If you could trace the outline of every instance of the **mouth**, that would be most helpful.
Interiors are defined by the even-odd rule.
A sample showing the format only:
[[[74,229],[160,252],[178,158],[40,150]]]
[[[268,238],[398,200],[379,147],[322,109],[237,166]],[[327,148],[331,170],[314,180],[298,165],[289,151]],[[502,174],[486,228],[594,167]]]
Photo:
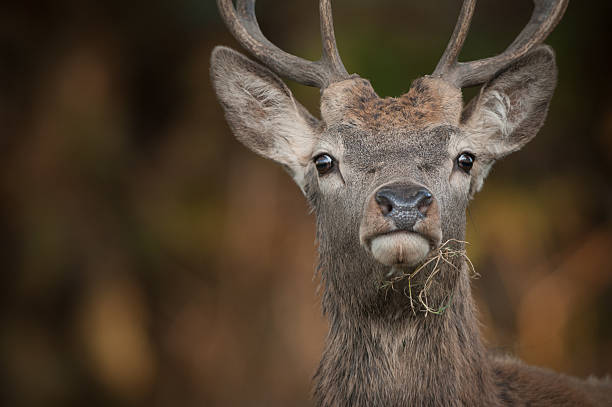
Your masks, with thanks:
[[[373,257],[379,262],[388,266],[414,266],[426,259],[433,247],[432,243],[422,235],[418,233],[409,231],[394,231],[394,232],[377,235],[369,239],[367,246]]]

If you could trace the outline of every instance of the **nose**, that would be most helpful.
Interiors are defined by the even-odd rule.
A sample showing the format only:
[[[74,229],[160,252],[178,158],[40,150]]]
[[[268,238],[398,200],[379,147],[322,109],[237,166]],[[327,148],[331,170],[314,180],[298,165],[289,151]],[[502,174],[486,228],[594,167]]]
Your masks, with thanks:
[[[375,200],[379,207],[383,216],[390,218],[398,229],[403,230],[412,230],[415,224],[418,220],[426,217],[428,209],[433,201],[433,197],[430,191],[425,187],[413,184],[392,184],[380,188],[375,194]]]

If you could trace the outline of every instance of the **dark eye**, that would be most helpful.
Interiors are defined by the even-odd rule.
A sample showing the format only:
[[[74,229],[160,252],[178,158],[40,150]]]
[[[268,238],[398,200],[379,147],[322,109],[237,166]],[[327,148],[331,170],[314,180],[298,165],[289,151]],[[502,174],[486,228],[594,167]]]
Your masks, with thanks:
[[[317,169],[319,175],[323,175],[327,173],[334,168],[334,159],[330,155],[326,154],[320,154],[314,158],[314,162]]]
[[[473,165],[475,160],[475,156],[473,154],[466,152],[462,152],[457,158],[457,163],[458,167],[465,171],[467,173],[469,173]]]

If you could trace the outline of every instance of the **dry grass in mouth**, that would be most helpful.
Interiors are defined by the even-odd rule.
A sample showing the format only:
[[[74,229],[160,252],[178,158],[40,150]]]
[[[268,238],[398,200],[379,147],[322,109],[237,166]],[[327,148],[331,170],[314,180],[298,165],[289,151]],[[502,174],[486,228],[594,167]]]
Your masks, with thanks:
[[[408,273],[400,269],[392,270],[400,273],[382,284],[381,289],[392,290],[396,291],[394,284],[407,279],[408,285],[403,291],[405,295],[409,298],[412,311],[415,316],[417,311],[414,303],[418,300],[419,311],[439,315],[443,314],[450,305],[452,301],[452,292],[445,296],[441,304],[435,308],[428,303],[428,293],[434,281],[435,276],[440,272],[442,264],[446,263],[455,270],[459,271],[456,265],[451,262],[452,258],[461,257],[465,259],[470,277],[475,278],[479,276],[475,269],[473,264],[469,258],[465,249],[457,250],[449,247],[450,243],[455,243],[470,244],[467,242],[454,239],[450,239],[445,242],[412,272]],[[424,283],[413,283],[413,279],[426,268],[426,267],[433,263],[433,269],[427,277]],[[422,287],[415,296],[413,296],[413,288]]]

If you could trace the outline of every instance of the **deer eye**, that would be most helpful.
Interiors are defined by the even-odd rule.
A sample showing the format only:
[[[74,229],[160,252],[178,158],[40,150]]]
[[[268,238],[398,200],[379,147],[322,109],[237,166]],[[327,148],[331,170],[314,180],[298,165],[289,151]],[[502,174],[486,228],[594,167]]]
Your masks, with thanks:
[[[326,154],[320,154],[314,158],[314,163],[320,176],[324,175],[333,169],[335,165],[334,160],[330,155]]]
[[[458,167],[465,171],[467,173],[469,173],[472,167],[475,160],[475,156],[472,154],[468,152],[462,152],[457,158],[457,163]]]

